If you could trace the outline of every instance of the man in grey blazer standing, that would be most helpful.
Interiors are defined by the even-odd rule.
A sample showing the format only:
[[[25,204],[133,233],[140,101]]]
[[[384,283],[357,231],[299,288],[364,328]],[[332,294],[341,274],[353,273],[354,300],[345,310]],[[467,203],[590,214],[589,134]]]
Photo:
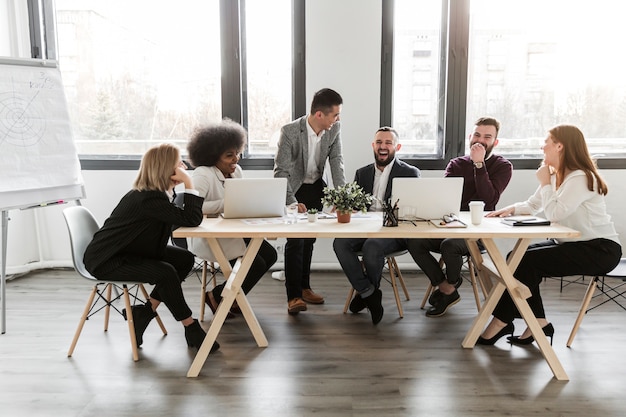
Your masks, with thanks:
[[[354,314],[368,307],[373,324],[378,324],[383,316],[384,310],[382,306],[382,293],[379,288],[386,255],[391,253],[406,249],[406,239],[384,238],[336,238],[333,243],[333,248],[345,274],[357,293],[350,304],[350,309]],[[396,158],[396,153],[401,147],[397,131],[390,127],[381,127],[376,132],[372,145],[375,162],[356,170],[355,180],[364,190],[375,197],[369,211],[382,211],[382,203],[391,199],[393,178],[400,177],[420,177],[419,169]],[[358,251],[362,252],[363,265],[357,254]]]
[[[325,88],[315,92],[311,106],[310,113],[282,127],[275,158],[274,177],[284,177],[288,179],[286,205],[298,203],[298,212],[302,213],[311,208],[322,209],[323,189],[326,185],[322,177],[327,160],[330,166],[334,186],[344,185],[345,181],[339,120],[343,101],[341,96],[333,90]],[[324,303],[324,298],[312,290],[310,284],[310,269],[315,238],[288,238],[285,247],[284,255],[285,273],[285,281],[288,303],[288,314],[295,315],[308,309],[306,303],[319,304]]]

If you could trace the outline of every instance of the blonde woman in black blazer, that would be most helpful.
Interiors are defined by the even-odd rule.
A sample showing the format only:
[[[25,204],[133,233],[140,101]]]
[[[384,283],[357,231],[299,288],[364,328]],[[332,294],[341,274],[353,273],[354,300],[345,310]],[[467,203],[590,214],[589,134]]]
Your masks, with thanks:
[[[203,198],[199,197],[192,180],[181,160],[179,149],[172,145],[164,144],[148,149],[142,160],[138,175],[131,190],[124,196],[100,230],[96,232],[84,255],[84,262],[88,271],[98,279],[114,281],[139,281],[156,285],[145,305],[132,306],[137,343],[138,347],[143,343],[142,335],[155,314],[154,312],[161,302],[167,306],[176,320],[185,325],[185,335],[188,346],[199,348],[204,339],[205,333],[197,320],[192,317],[192,312],[184,298],[181,284],[194,265],[194,255],[189,251],[168,244],[173,225],[186,226],[196,226],[201,223]],[[185,185],[184,207],[180,208],[173,204],[170,195],[177,184]],[[220,348],[216,342],[211,351]]]

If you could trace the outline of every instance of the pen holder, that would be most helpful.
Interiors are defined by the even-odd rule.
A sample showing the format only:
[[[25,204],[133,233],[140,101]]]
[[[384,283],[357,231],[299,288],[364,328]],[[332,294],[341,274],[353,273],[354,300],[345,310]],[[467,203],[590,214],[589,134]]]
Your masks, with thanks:
[[[383,226],[386,227],[397,227],[398,225],[398,208],[391,210],[384,210],[383,213]]]

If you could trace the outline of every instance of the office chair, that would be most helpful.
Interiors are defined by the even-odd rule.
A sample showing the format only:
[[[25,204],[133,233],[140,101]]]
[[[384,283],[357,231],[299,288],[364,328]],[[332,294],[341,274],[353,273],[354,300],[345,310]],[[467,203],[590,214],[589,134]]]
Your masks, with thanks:
[[[403,318],[403,310],[398,289],[398,282],[400,283],[407,301],[410,300],[409,294],[400,270],[398,266],[395,258],[403,255],[407,253],[407,250],[402,250],[391,253],[386,256],[386,260],[389,273],[389,278],[386,278],[384,274],[382,276],[383,279],[391,284],[400,318]],[[355,290],[351,287],[349,291],[343,311],[344,315],[347,312],[351,301],[354,295]],[[363,254],[360,250],[357,254],[362,259]]]
[[[614,302],[625,311],[626,307],[620,303],[620,297],[625,298],[626,291],[620,288],[626,284],[626,258],[622,258],[617,266],[610,272],[602,276],[595,276],[590,281],[585,294],[578,314],[567,342],[567,347],[571,347],[572,343],[586,313],[610,301]],[[602,293],[597,295],[605,295],[607,298],[589,309],[589,305],[594,295],[596,288]],[[616,285],[609,285],[606,278],[619,280]]]
[[[472,287],[476,305],[479,311],[481,307],[480,297],[478,291],[478,285],[480,285],[483,296],[486,298],[488,292],[487,291],[482,280],[477,279],[477,273],[476,268],[472,260],[470,255],[466,255],[468,256],[464,256],[464,262],[467,266],[467,269],[469,273],[469,279],[462,274],[461,275],[461,279],[469,280],[470,284]],[[430,296],[435,289],[433,285],[429,283],[428,287],[421,303],[420,308],[423,310]],[[444,263],[442,257],[439,261],[440,268],[444,268]]]
[[[67,356],[71,357],[79,338],[86,320],[98,312],[104,309],[104,331],[108,331],[109,317],[111,308],[123,315],[114,303],[119,299],[123,299],[127,318],[133,357],[134,361],[138,361],[138,353],[131,307],[131,300],[143,302],[150,297],[141,282],[116,282],[98,280],[87,271],[83,263],[84,252],[99,227],[91,212],[83,206],[74,206],[62,210],[67,225],[70,238],[72,257],[74,266],[79,275],[94,285],[84,309]],[[156,319],[164,335],[168,334],[161,320],[157,313]],[[139,290],[143,298],[138,295]],[[113,289],[116,289],[113,297]]]

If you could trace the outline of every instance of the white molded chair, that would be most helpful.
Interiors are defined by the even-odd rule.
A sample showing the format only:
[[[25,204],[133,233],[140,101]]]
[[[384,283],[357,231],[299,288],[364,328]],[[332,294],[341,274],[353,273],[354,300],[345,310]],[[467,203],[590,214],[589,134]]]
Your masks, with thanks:
[[[138,361],[138,353],[134,329],[131,305],[131,296],[133,301],[142,300],[139,296],[138,291],[142,292],[143,300],[147,300],[149,296],[142,283],[136,282],[101,281],[92,276],[86,269],[83,263],[84,252],[99,227],[91,212],[83,206],[75,206],[64,209],[63,213],[69,232],[73,263],[75,268],[79,275],[92,283],[93,287],[80,320],[67,356],[71,357],[79,338],[86,320],[93,315],[104,309],[104,331],[108,330],[109,317],[111,307],[121,315],[121,310],[116,307],[114,302],[123,298],[126,311],[130,338],[134,360]],[[168,334],[157,313],[156,319],[164,334]],[[112,294],[115,287],[115,295]]]
[[[400,283],[407,301],[410,300],[409,294],[400,270],[398,266],[395,258],[402,255],[406,254],[408,250],[403,250],[401,251],[393,252],[386,256],[386,259],[389,272],[389,278],[386,278],[384,273],[382,277],[391,284],[394,294],[398,311],[400,318],[403,318],[403,310],[398,289],[398,282]],[[351,301],[354,295],[355,290],[351,286],[343,311],[344,315],[347,312]],[[358,251],[357,255],[362,258],[362,252]]]

